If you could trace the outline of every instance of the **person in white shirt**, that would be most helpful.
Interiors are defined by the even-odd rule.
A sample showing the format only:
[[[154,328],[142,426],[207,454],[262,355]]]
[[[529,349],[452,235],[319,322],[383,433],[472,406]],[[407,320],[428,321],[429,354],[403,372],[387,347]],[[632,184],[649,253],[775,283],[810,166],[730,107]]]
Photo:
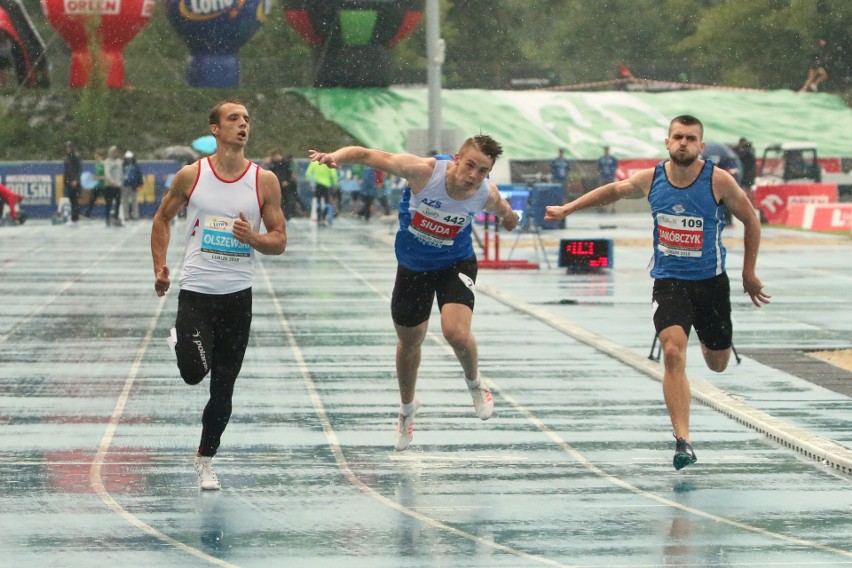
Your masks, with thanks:
[[[104,191],[106,218],[106,225],[120,226],[122,224],[120,219],[121,189],[123,182],[123,163],[119,155],[119,149],[115,146],[111,146],[108,151],[107,157],[104,161]]]
[[[182,168],[176,175],[153,220],[151,240],[155,292],[162,297],[171,287],[170,271],[166,261],[172,221],[184,204],[187,211],[187,231],[176,322],[172,337],[180,375],[188,385],[196,385],[210,374],[210,396],[202,416],[202,432],[195,465],[201,490],[217,490],[221,485],[212,468],[212,458],[216,454],[231,414],[233,390],[248,343],[252,313],[252,292],[255,251],[269,255],[281,255],[286,247],[286,224],[281,207],[280,184],[273,173],[257,166],[245,157],[244,150],[249,138],[249,115],[245,106],[237,100],[227,100],[216,105],[210,112],[209,123],[218,145],[214,154]],[[267,231],[260,232],[261,222]]]

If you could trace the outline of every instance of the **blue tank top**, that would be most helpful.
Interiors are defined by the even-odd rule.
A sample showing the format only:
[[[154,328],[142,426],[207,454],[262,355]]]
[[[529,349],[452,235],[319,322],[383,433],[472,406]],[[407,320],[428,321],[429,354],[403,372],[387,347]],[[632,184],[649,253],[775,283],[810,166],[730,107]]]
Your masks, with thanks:
[[[486,178],[474,195],[466,200],[456,200],[449,197],[446,188],[446,172],[449,161],[438,159],[431,177],[422,191],[415,195],[406,186],[399,207],[399,228],[395,241],[395,251],[398,262],[407,269],[418,272],[440,270],[447,268],[456,262],[474,256],[471,234],[473,220],[483,209],[489,194],[489,184]]]
[[[711,278],[724,272],[726,252],[720,237],[725,224],[723,207],[715,200],[712,189],[713,161],[707,160],[695,181],[685,188],[674,187],[668,180],[664,161],[656,166],[653,180],[648,197],[654,220],[654,253],[650,275],[655,278],[672,278],[686,280],[701,280]]]

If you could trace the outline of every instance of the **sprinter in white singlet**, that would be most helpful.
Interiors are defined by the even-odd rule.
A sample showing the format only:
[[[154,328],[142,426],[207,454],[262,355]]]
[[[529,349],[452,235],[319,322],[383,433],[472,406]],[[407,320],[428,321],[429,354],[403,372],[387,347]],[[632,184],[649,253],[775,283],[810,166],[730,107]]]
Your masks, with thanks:
[[[286,248],[286,225],[281,207],[280,186],[274,174],[257,166],[245,158],[244,151],[249,135],[249,114],[242,103],[230,99],[216,105],[210,112],[209,123],[217,144],[215,154],[182,168],[176,175],[153,220],[151,243],[156,294],[162,297],[171,286],[170,272],[166,260],[172,221],[184,204],[187,211],[186,243],[178,300],[178,311],[173,335],[178,367],[185,382],[194,386],[210,375],[210,397],[202,414],[202,433],[195,464],[200,489],[219,490],[220,483],[212,468],[212,457],[216,454],[231,414],[233,390],[248,343],[252,313],[252,291],[255,253],[281,255]],[[267,231],[260,232],[261,222]]]

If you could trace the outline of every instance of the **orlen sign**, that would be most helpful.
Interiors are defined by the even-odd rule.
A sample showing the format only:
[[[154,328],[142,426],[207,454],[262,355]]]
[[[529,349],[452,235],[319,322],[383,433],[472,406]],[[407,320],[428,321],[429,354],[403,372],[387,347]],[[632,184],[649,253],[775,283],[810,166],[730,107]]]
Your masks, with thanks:
[[[70,16],[77,15],[116,15],[120,13],[121,0],[64,0],[65,13]]]
[[[89,50],[90,41],[96,42],[99,66],[103,71],[105,85],[112,88],[125,87],[123,49],[150,20],[156,0],[40,0],[46,18],[62,37],[71,49],[71,58],[69,86],[77,88],[87,85],[91,79],[95,69],[93,57]],[[94,38],[90,37],[90,30],[94,32]]]

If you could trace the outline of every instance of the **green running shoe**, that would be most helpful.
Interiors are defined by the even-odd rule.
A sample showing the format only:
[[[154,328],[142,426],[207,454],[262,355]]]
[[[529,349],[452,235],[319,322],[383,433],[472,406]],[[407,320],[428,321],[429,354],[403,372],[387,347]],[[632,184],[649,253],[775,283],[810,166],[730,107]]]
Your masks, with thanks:
[[[681,438],[676,438],[676,449],[673,460],[673,465],[676,470],[680,470],[689,465],[696,463],[697,459],[696,455],[691,445],[685,440]]]

